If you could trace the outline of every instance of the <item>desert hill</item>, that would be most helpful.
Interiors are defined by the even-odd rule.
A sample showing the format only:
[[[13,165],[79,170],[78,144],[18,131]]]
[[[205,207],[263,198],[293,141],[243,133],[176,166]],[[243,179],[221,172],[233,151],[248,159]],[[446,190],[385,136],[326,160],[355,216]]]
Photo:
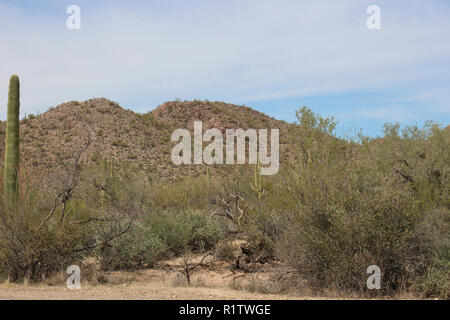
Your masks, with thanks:
[[[21,154],[21,167],[37,172],[43,172],[57,168],[61,160],[69,159],[85,144],[89,132],[91,143],[82,159],[85,164],[99,163],[104,158],[114,158],[119,165],[132,165],[140,168],[152,179],[164,181],[173,180],[179,177],[203,174],[207,170],[204,165],[175,166],[170,159],[170,152],[175,143],[170,141],[171,134],[177,127],[192,130],[194,120],[203,120],[203,129],[216,128],[221,130],[243,128],[278,128],[280,132],[280,162],[287,158],[287,135],[289,124],[272,118],[245,106],[239,106],[220,102],[198,101],[182,102],[178,101],[166,102],[154,110],[144,114],[136,113],[130,110],[125,110],[116,103],[104,98],[98,98],[80,102],[74,101],[61,104],[40,115],[29,115],[20,122]],[[227,175],[236,170],[247,170],[241,166],[229,166],[223,165],[212,168],[211,175]],[[5,122],[0,122],[0,157],[4,158]]]

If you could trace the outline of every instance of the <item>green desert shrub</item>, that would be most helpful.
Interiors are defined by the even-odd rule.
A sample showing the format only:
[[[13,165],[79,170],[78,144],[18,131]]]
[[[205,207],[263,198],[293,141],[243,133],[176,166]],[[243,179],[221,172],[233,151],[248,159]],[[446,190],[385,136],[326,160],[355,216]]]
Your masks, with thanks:
[[[242,234],[245,235],[246,240],[253,249],[254,258],[257,258],[261,261],[267,261],[275,257],[276,245],[286,230],[288,221],[285,220],[286,216],[279,211],[270,206],[269,199],[259,200],[260,204],[247,209],[245,214],[242,218],[240,228]]]
[[[441,128],[437,123],[428,122],[422,129],[416,126],[408,126],[402,129],[399,124],[385,124],[384,129],[384,136],[380,139],[376,139],[363,145],[360,156],[360,160],[377,167],[386,175],[391,175],[396,177],[402,182],[413,190],[415,198],[423,211],[439,206],[448,206],[449,193],[449,171],[450,155],[448,151],[450,147],[450,130]]]
[[[416,287],[417,291],[421,294],[426,297],[438,297],[444,299],[450,299],[450,246],[446,246],[436,251],[424,275],[419,280]]]
[[[441,207],[431,210],[427,213],[424,221],[420,229],[423,234],[432,241],[432,251],[431,258],[428,264],[425,272],[421,277],[417,279],[415,289],[421,295],[427,297],[437,297],[445,299],[450,299],[450,243],[450,209]]]
[[[38,231],[34,228],[29,226],[21,225],[14,229],[14,234],[2,232],[0,246],[0,272],[11,281],[20,281],[24,279],[35,282],[47,278],[69,266],[79,261],[83,258],[83,254],[74,252],[83,240],[78,238],[79,234],[72,228],[50,228]]]
[[[279,244],[279,252],[285,261],[299,272],[310,284],[315,289],[320,290],[328,288],[356,291],[364,291],[367,277],[366,270],[369,265],[378,265],[382,273],[382,285],[386,293],[408,288],[416,277],[422,273],[427,262],[429,251],[429,241],[418,233],[418,227],[421,218],[415,211],[413,198],[407,193],[386,181],[369,188],[362,194],[352,182],[347,188],[336,188],[333,195],[329,194],[324,202],[317,191],[313,192],[316,196],[302,206],[298,213],[290,215],[292,223],[283,236]]]
[[[111,242],[100,247],[95,250],[95,254],[101,264],[102,270],[112,270],[129,269],[141,267],[151,267],[157,262],[166,256],[168,247],[152,228],[141,223],[134,223],[128,231],[111,241]],[[121,226],[126,231],[126,226]],[[113,232],[117,232],[117,230],[110,230]]]
[[[201,175],[197,177],[189,177],[170,184],[160,185],[155,185],[150,196],[153,207],[154,207],[164,210],[198,210],[208,208],[213,200],[216,198],[220,184],[221,183],[213,178],[208,178],[207,175]]]
[[[46,220],[51,209],[46,201],[37,194],[21,194],[18,204],[11,205],[1,199],[0,212],[0,274],[12,281],[21,281],[25,279],[34,282],[39,281],[52,275],[83,259],[86,253],[83,249],[86,245],[86,239],[88,239],[88,233],[84,226],[60,221],[60,215]]]
[[[164,251],[164,243],[149,231],[137,227],[133,234],[125,226],[136,220],[145,206],[147,190],[143,188],[142,180],[125,170],[123,175],[108,174],[108,179],[93,169],[76,176],[75,181],[67,187],[67,182],[73,181],[71,172],[55,172],[44,179],[30,183],[22,183],[20,187],[19,200],[16,204],[0,198],[0,274],[12,281],[19,281],[23,279],[38,281],[81,261],[93,254],[102,254],[104,268],[120,268],[150,265],[159,258],[159,250]]]
[[[161,237],[173,253],[180,254],[189,249],[195,251],[212,249],[223,236],[223,233],[220,224],[215,220],[210,218],[202,213],[193,212],[187,211],[188,212],[174,213],[170,212],[150,215],[145,222],[153,227],[157,235]]]
[[[433,253],[442,243],[442,239],[434,239],[425,230],[427,218],[433,207],[442,207],[448,200],[442,176],[447,176],[448,167],[445,163],[447,155],[439,150],[448,150],[448,141],[434,125],[424,132],[410,129],[401,136],[390,130],[384,140],[372,140],[362,137],[358,140],[337,138],[334,134],[335,122],[331,119],[325,119],[304,108],[297,113],[300,125],[292,129],[298,155],[282,169],[270,190],[264,198],[256,202],[250,196],[248,216],[251,222],[245,226],[247,235],[257,234],[259,238],[265,237],[271,241],[277,256],[291,267],[316,290],[335,289],[366,292],[367,266],[378,265],[382,273],[382,288],[384,293],[392,293],[409,289],[429,270],[441,270],[441,267],[430,269]],[[424,146],[435,144],[432,149],[426,149],[424,154],[416,149],[419,143]],[[436,161],[428,159],[428,154],[434,154]],[[429,139],[430,143],[422,143],[422,139]],[[398,165],[407,161],[408,166]],[[252,226],[259,226],[251,233]]]

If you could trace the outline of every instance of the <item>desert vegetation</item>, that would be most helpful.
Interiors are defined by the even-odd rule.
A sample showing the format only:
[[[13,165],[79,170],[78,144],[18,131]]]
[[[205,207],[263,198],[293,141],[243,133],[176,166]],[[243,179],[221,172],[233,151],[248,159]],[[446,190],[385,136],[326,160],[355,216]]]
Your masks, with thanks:
[[[306,289],[313,293],[335,292],[340,295],[355,294],[362,297],[393,296],[406,292],[422,297],[450,298],[450,209],[449,196],[450,130],[430,121],[423,128],[386,123],[383,137],[371,138],[362,135],[339,137],[335,133],[336,123],[333,118],[325,118],[304,107],[298,110],[296,124],[279,123],[246,107],[229,108],[223,103],[204,102],[204,109],[196,108],[201,102],[186,103],[209,125],[222,129],[228,126],[246,127],[232,117],[252,121],[247,127],[281,126],[281,170],[276,176],[260,176],[258,166],[224,169],[217,166],[190,168],[189,174],[177,174],[182,168],[170,169],[170,131],[180,125],[192,126],[188,108],[177,108],[178,102],[168,103],[151,114],[139,115],[122,109],[116,104],[99,107],[96,101],[69,104],[78,111],[63,113],[67,105],[63,105],[58,116],[51,111],[19,121],[19,79],[13,76],[11,80],[6,128],[5,164],[3,170],[4,189],[0,201],[0,277],[3,282],[43,282],[74,264],[96,270],[96,280],[101,282],[101,274],[119,270],[135,270],[158,267],[163,261],[176,257],[182,260],[175,268],[190,286],[192,274],[210,266],[212,260],[224,262],[233,271],[256,275],[265,272],[265,278],[255,278],[244,286],[237,281],[230,285],[234,288],[267,293],[288,293]],[[378,264],[382,273],[382,289],[368,291],[366,268]],[[110,120],[116,126],[99,128],[97,113]],[[144,157],[146,153],[168,163],[160,166]],[[54,143],[59,129],[60,143],[52,150],[48,141],[39,141],[44,138]],[[225,123],[219,117],[230,112]],[[19,146],[19,140],[26,141],[26,147]],[[19,127],[29,131],[19,133]]]

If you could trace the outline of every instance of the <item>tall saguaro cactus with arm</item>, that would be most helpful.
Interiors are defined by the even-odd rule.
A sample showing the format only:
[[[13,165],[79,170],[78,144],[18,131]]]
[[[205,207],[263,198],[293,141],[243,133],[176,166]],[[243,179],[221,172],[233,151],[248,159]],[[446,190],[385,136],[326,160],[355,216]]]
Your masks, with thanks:
[[[265,195],[266,191],[263,186],[261,174],[259,156],[258,159],[257,163],[255,167],[254,176],[254,182],[249,184],[251,188],[254,192],[256,192],[258,196],[258,200],[261,200],[264,195]]]
[[[20,85],[18,75],[13,75],[10,79],[7,111],[6,134],[6,144],[4,174],[4,187],[5,195],[7,199],[15,201],[18,195],[18,175],[20,154],[19,151],[19,119],[20,97]]]

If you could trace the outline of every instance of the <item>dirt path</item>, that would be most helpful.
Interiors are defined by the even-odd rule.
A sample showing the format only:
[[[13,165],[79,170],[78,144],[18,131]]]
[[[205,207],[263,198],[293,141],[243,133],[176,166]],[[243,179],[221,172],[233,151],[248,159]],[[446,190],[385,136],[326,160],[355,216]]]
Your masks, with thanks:
[[[132,272],[118,272],[107,274],[107,284],[94,284],[82,281],[81,290],[70,290],[66,288],[65,283],[67,276],[62,273],[58,279],[55,279],[53,285],[31,285],[6,283],[0,284],[0,299],[47,299],[66,300],[75,299],[86,300],[90,299],[109,300],[143,299],[166,300],[216,299],[233,300],[245,300],[254,299],[258,300],[279,299],[314,299],[314,298],[254,293],[243,290],[234,290],[230,285],[236,275],[227,270],[203,271],[195,275],[192,280],[192,286],[187,286],[184,278],[175,272],[151,269]],[[233,281],[242,281],[241,276]]]
[[[31,299],[70,300],[74,299],[81,300],[88,300],[92,299],[101,300],[116,300],[139,299],[166,300],[187,300],[196,299],[201,300],[205,299],[212,300],[218,299],[231,300],[245,300],[254,299],[258,300],[287,299],[309,299],[305,297],[298,297],[274,295],[257,294],[229,289],[196,287],[165,287],[150,285],[134,285],[117,285],[85,286],[81,289],[72,291],[64,287],[44,286],[4,285],[0,285],[0,299],[16,299],[27,300]]]

